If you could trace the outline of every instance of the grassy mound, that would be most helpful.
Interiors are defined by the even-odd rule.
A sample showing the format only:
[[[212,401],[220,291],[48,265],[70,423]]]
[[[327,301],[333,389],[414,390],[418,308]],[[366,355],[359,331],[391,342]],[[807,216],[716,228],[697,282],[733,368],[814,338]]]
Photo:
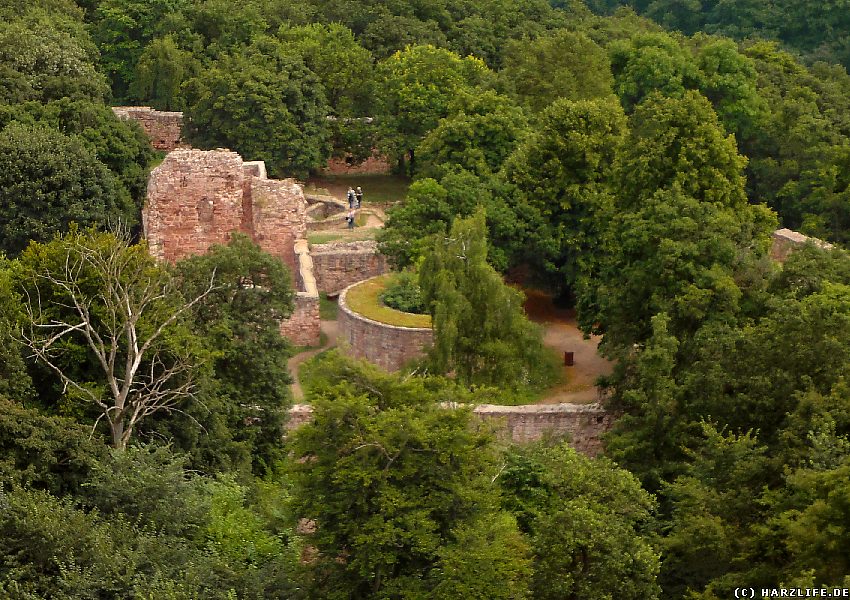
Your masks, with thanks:
[[[421,315],[402,312],[386,306],[379,300],[379,295],[385,288],[387,282],[393,275],[387,274],[361,283],[350,289],[346,296],[346,302],[351,310],[365,317],[379,322],[401,327],[420,328],[431,328],[431,315]]]

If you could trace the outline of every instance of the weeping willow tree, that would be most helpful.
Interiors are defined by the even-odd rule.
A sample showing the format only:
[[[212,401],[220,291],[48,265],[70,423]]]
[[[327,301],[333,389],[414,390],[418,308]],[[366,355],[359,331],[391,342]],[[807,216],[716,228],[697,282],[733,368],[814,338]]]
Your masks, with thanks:
[[[552,357],[544,347],[540,328],[528,320],[523,311],[524,294],[506,285],[497,271],[487,263],[487,241],[484,209],[479,209],[472,217],[455,220],[449,236],[436,236],[420,268],[420,284],[425,302],[432,317],[435,339],[429,358],[434,370],[441,373],[453,373],[458,380],[468,385],[482,384],[517,390],[542,388],[552,381],[555,372]]]

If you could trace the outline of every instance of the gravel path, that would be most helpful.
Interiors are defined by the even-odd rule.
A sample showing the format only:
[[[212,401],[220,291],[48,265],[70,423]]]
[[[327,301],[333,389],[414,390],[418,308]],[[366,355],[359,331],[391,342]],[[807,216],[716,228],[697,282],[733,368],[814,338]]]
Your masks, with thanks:
[[[287,364],[289,371],[293,378],[293,383],[291,386],[294,402],[298,402],[304,399],[304,394],[299,379],[299,369],[301,364],[319,353],[329,349],[335,346],[338,332],[337,321],[330,321],[324,320],[320,322],[320,328],[326,337],[326,342],[323,346],[304,352],[298,354],[290,358]]]
[[[597,350],[600,339],[595,336],[585,340],[583,334],[577,327],[574,311],[556,308],[549,297],[539,292],[527,291],[528,298],[525,307],[530,318],[544,327],[544,345],[554,349],[562,358],[565,351],[574,352],[574,366],[562,368],[564,372],[564,381],[547,392],[538,404],[572,403],[581,404],[592,403],[598,401],[597,377],[611,373],[614,364],[598,354]]]

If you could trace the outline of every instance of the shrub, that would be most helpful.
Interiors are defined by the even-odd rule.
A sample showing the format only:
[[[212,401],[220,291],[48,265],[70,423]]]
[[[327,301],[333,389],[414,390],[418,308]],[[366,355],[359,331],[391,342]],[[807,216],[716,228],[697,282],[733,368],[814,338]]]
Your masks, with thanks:
[[[425,314],[427,311],[421,293],[416,273],[409,271],[404,271],[399,273],[388,282],[384,291],[380,294],[379,298],[385,305],[400,311],[417,314]]]

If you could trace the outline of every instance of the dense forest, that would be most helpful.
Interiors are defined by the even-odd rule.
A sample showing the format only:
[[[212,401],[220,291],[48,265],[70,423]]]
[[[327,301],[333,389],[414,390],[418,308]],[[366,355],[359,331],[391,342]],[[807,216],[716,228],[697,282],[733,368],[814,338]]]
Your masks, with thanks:
[[[0,0],[0,564],[0,596],[13,599],[403,598],[709,600],[732,598],[736,588],[850,586],[850,256],[842,249],[850,236],[850,13],[835,1],[538,0]],[[292,274],[243,236],[173,266],[156,262],[138,236],[148,174],[160,158],[137,125],[116,119],[109,107],[123,103],[185,112],[187,140],[199,148],[227,147],[268,166],[270,175],[306,177],[334,155],[365,159],[377,149],[413,180],[406,199],[390,211],[379,245],[394,267],[404,271],[434,320],[435,346],[414,372],[392,375],[332,352],[311,364],[305,380],[314,420],[281,438],[291,398],[287,360],[295,350],[277,326],[293,309]],[[608,409],[619,415],[602,458],[586,458],[561,441],[507,447],[464,406],[510,400],[552,380],[539,331],[521,312],[521,297],[501,276],[517,270],[576,310],[583,332],[601,336],[600,351],[617,365],[604,382]],[[767,258],[771,232],[781,225],[830,242],[832,250],[808,244],[779,265]]]

